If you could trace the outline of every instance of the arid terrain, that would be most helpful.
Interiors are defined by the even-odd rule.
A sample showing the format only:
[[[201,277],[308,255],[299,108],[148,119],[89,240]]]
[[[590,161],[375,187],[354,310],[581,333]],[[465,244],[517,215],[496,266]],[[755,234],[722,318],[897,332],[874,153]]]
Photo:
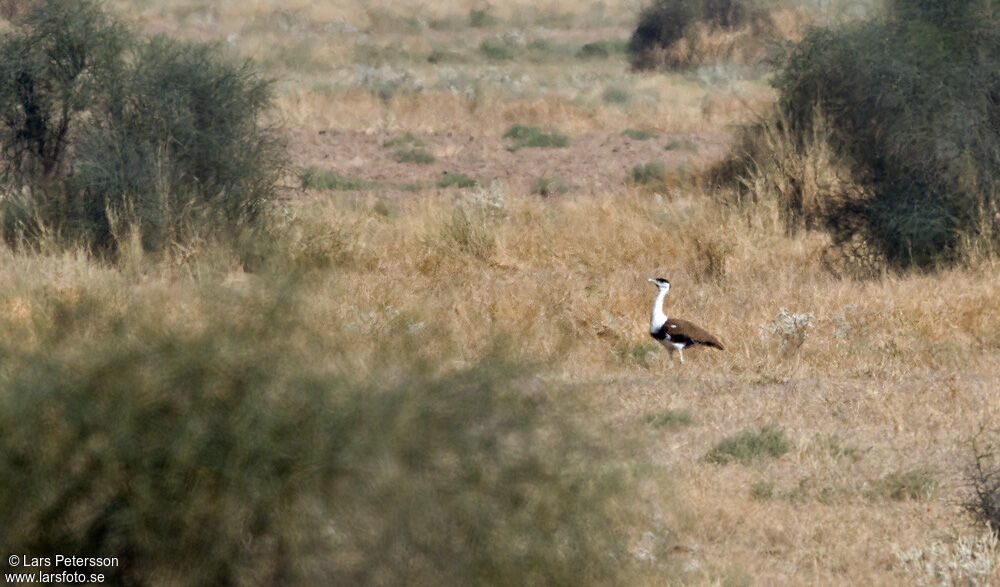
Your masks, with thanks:
[[[624,48],[641,5],[632,0],[483,3],[461,0],[437,2],[117,1],[111,4],[142,30],[222,43],[275,78],[277,109],[272,115],[288,144],[290,161],[278,207],[287,221],[288,264],[309,267],[299,315],[359,373],[379,370],[378,348],[419,355],[443,373],[480,360],[502,341],[517,359],[534,365],[530,390],[569,390],[581,425],[611,451],[627,482],[615,504],[625,512],[616,522],[627,541],[629,584],[788,585],[999,584],[998,551],[977,545],[969,555],[957,546],[984,533],[961,508],[975,435],[1000,424],[1000,261],[989,257],[967,267],[931,271],[882,269],[875,278],[855,279],[830,262],[830,238],[820,231],[787,231],[772,207],[738,207],[698,177],[728,152],[739,126],[766,112],[774,96],[765,66],[707,65],[678,73],[631,71]],[[72,300],[112,298],[124,311],[162,304],[166,324],[196,324],[211,317],[212,307],[183,292],[190,282],[251,298],[265,277],[244,270],[232,259],[183,251],[170,261],[152,260],[133,250],[119,270],[64,253],[29,257],[8,251],[1,288],[6,319],[30,332],[32,316]],[[727,350],[692,349],[676,364],[647,333],[656,276],[671,280],[666,313],[694,321],[722,338]],[[565,146],[519,146],[507,133],[515,124],[566,137]],[[723,443],[745,433],[759,440],[744,457]],[[184,255],[205,260],[202,269],[185,269]]]

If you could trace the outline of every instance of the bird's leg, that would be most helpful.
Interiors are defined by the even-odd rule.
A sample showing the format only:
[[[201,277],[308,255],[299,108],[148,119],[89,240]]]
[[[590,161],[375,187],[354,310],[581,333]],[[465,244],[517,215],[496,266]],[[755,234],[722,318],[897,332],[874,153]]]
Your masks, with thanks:
[[[678,349],[677,352],[679,356],[680,360],[680,361],[683,365],[684,362],[682,349]]]

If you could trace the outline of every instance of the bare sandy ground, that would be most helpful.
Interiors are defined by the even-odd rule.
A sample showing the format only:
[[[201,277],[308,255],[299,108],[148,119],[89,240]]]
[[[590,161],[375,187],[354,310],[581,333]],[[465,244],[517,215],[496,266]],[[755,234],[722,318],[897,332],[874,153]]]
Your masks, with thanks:
[[[498,136],[473,136],[462,134],[413,134],[437,160],[430,164],[400,163],[395,160],[396,147],[385,147],[386,142],[401,135],[397,133],[370,133],[346,131],[295,131],[288,137],[294,166],[328,169],[344,175],[387,184],[417,183],[432,187],[447,173],[462,173],[485,182],[500,181],[515,188],[528,189],[540,177],[551,178],[569,186],[573,193],[600,193],[620,189],[635,166],[652,162],[662,162],[669,172],[694,168],[719,158],[725,153],[730,137],[725,132],[694,134],[662,134],[647,140],[633,140],[619,133],[592,133],[571,137],[568,148],[525,148],[510,152],[512,141]]]

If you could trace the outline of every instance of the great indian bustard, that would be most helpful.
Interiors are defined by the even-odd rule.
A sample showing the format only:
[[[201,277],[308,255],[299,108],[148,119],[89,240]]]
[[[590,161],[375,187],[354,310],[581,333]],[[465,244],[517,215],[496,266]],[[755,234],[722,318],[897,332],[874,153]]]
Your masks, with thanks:
[[[668,318],[663,309],[664,300],[670,288],[670,282],[662,278],[652,278],[648,279],[658,287],[658,292],[653,304],[650,322],[650,335],[670,351],[671,361],[675,350],[678,354],[683,364],[683,349],[698,345],[713,347],[724,351],[722,343],[714,336],[702,328],[688,321],[674,318]]]

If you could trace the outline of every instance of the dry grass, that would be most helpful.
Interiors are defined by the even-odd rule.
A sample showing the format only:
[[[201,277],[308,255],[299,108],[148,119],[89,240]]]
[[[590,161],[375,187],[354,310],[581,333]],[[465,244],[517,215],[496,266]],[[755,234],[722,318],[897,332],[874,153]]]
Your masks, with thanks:
[[[379,349],[398,329],[427,331],[420,353],[447,369],[473,361],[488,349],[492,335],[507,336],[523,357],[548,362],[540,379],[577,385],[597,430],[609,426],[643,446],[633,465],[647,471],[670,470],[674,482],[643,475],[650,496],[666,490],[677,497],[666,501],[651,497],[680,548],[664,556],[672,569],[688,567],[692,583],[712,583],[735,571],[761,582],[892,583],[900,579],[892,564],[894,548],[910,549],[957,534],[967,522],[954,506],[964,440],[981,425],[1000,417],[993,398],[1000,373],[1000,298],[993,265],[939,275],[892,275],[863,283],[833,278],[817,260],[822,237],[761,230],[692,189],[669,201],[636,190],[606,197],[541,200],[493,187],[455,201],[434,197],[388,203],[345,196],[292,208],[277,241],[286,267],[307,272],[308,289],[299,309],[315,331],[356,338],[341,360],[364,374]],[[4,332],[28,345],[39,345],[32,324],[50,319],[60,303],[85,298],[109,304],[161,304],[164,328],[196,329],[211,309],[187,292],[210,286],[255,291],[259,277],[245,272],[225,246],[207,244],[185,258],[147,259],[133,249],[118,267],[103,266],[80,253],[27,254],[4,251],[1,259]],[[693,353],[672,371],[662,353],[640,362],[628,350],[647,341],[646,316],[652,294],[645,277],[666,274],[675,285],[668,301],[669,313],[695,319],[724,338],[728,351]],[[782,427],[795,448],[778,459],[748,466],[711,464],[702,457],[724,437],[769,423]],[[941,487],[928,501],[876,499],[878,485],[897,471],[939,470]],[[793,353],[782,352],[773,336],[762,338],[761,328],[774,320],[780,306],[815,314],[812,335]],[[725,273],[706,275],[695,232],[732,240]],[[860,453],[855,460],[811,448],[815,435],[836,435]],[[656,430],[648,418],[671,410],[690,411],[694,423],[679,429]],[[801,486],[794,499],[754,500],[750,486],[763,480],[788,494]],[[644,512],[634,531],[636,549],[653,522]],[[658,576],[653,567],[646,579],[655,584]]]
[[[85,298],[127,308],[138,300],[162,313],[162,327],[197,330],[211,311],[194,292],[209,287],[251,293],[284,270],[305,276],[297,310],[317,335],[350,342],[337,361],[363,374],[381,365],[373,358],[402,331],[423,333],[419,349],[397,349],[432,359],[443,372],[483,357],[497,337],[505,337],[523,359],[544,365],[536,381],[568,384],[576,389],[590,429],[608,432],[607,444],[631,443],[626,461],[639,480],[639,493],[623,523],[638,568],[633,584],[897,584],[913,578],[898,552],[951,549],[970,521],[956,507],[967,438],[1000,418],[1000,286],[997,260],[933,274],[891,272],[863,282],[837,277],[823,261],[829,238],[807,230],[788,235],[774,210],[724,206],[716,196],[683,182],[665,194],[624,186],[596,197],[567,195],[544,199],[497,184],[464,192],[388,198],[377,190],[331,194],[286,203],[273,236],[280,272],[247,273],[231,244],[204,243],[152,260],[132,246],[117,266],[95,261],[80,251],[0,252],[0,315],[4,336],[28,346],[43,346],[35,324],[57,320],[59,304]],[[640,97],[627,110],[599,103],[603,82],[551,96],[537,87],[520,96],[488,87],[468,95],[444,90],[397,93],[385,100],[362,86],[322,91],[312,85],[322,74],[285,79],[279,115],[291,128],[499,134],[513,122],[553,127],[573,135],[588,129],[704,132],[743,119],[770,95],[762,84],[735,82],[746,96],[676,76],[637,77],[634,87]],[[222,38],[280,5],[275,0],[213,3],[211,25],[196,17],[204,3],[159,1],[132,16],[151,27]],[[674,285],[667,300],[668,314],[692,319],[720,336],[728,350],[686,352],[686,362],[673,368],[647,335],[652,276],[667,276]],[[778,458],[748,465],[710,463],[703,457],[725,437],[770,424],[780,427],[795,448]],[[374,25],[369,3],[282,3],[308,23],[347,22],[364,31]],[[877,484],[898,471],[935,470],[939,487],[927,500],[873,498]],[[808,339],[790,351],[769,329],[781,310],[813,314]],[[395,15],[462,18],[478,2],[378,4]],[[353,52],[332,42],[315,55],[346,68]],[[816,437],[837,437],[851,452],[817,449]],[[654,426],[657,416],[687,413],[685,426]],[[511,19],[530,2],[498,5],[497,18]],[[776,498],[755,500],[751,487],[771,483]],[[541,80],[550,66],[514,64]],[[536,10],[585,11],[563,0]],[[609,8],[634,7],[634,2],[608,2]],[[577,67],[607,67],[583,60]]]

